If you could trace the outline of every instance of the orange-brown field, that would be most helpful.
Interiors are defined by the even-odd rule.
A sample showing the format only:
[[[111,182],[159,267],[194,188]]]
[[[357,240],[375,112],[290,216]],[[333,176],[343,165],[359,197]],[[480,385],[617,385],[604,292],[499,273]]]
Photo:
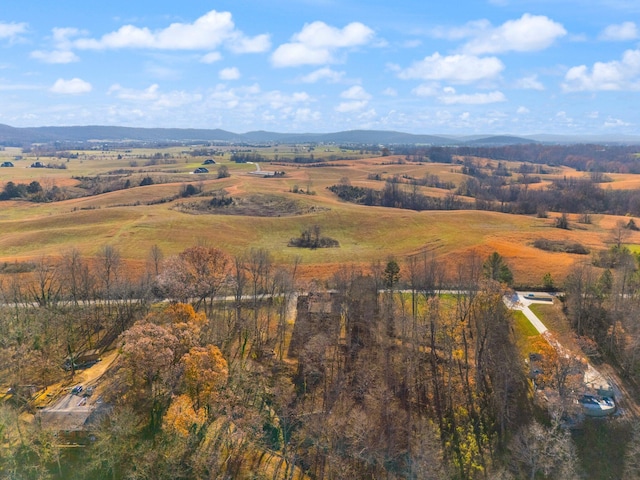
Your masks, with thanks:
[[[145,264],[152,246],[158,245],[166,257],[195,244],[205,242],[236,256],[253,248],[267,248],[277,261],[287,263],[299,256],[302,261],[299,271],[306,280],[324,280],[340,267],[352,264],[365,268],[375,261],[394,257],[401,260],[407,256],[424,252],[434,255],[448,265],[450,272],[468,254],[474,252],[484,257],[496,250],[508,261],[517,284],[540,285],[545,273],[549,273],[559,283],[576,262],[590,261],[590,256],[541,251],[531,245],[535,239],[568,240],[582,244],[593,252],[607,247],[620,217],[593,215],[591,224],[580,224],[570,216],[571,230],[555,229],[555,212],[547,218],[471,210],[447,211],[416,211],[356,205],[341,201],[326,188],[347,179],[353,185],[381,189],[385,182],[371,179],[375,173],[384,178],[396,175],[418,178],[430,174],[456,184],[464,180],[460,165],[403,163],[401,157],[383,157],[336,161],[317,168],[288,165],[261,164],[262,171],[285,170],[285,177],[265,178],[249,174],[256,169],[256,165],[231,163],[227,155],[217,158],[208,175],[195,175],[190,173],[202,163],[203,157],[192,157],[177,149],[166,149],[176,163],[146,166],[136,149],[117,159],[118,152],[78,152],[78,157],[68,161],[66,170],[27,168],[36,158],[26,156],[12,168],[0,168],[0,187],[8,182],[25,183],[37,180],[46,188],[58,187],[64,189],[78,184],[72,177],[102,174],[119,169],[128,169],[135,180],[150,174],[163,183],[52,203],[33,203],[25,201],[0,201],[0,263],[60,255],[74,247],[87,256],[95,256],[105,244],[117,247],[125,260],[139,268]],[[197,197],[150,204],[176,195],[185,182],[197,185],[207,192],[223,190],[236,199],[260,195],[294,202],[303,210],[302,214],[264,217],[258,216],[185,213],[176,209],[175,204],[203,200]],[[323,234],[339,241],[340,248],[310,250],[287,247],[288,240],[314,224],[320,226]],[[612,181],[603,188],[640,188],[640,175],[611,175]],[[552,178],[586,175],[559,167],[530,188],[542,188]],[[419,187],[420,192],[433,196],[445,196],[447,190]],[[230,178],[218,179],[216,173],[219,164],[228,166]],[[627,243],[640,245],[640,232],[630,232]]]

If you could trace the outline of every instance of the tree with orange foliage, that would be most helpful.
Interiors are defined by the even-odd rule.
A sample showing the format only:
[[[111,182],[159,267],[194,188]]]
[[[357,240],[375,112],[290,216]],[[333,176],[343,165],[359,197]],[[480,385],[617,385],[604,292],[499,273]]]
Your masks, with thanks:
[[[184,368],[183,380],[183,384],[187,394],[192,401],[196,412],[202,407],[206,408],[207,416],[210,414],[211,407],[218,397],[219,392],[222,386],[226,383],[229,371],[227,363],[217,346],[209,345],[205,347],[194,347],[182,357],[181,363]]]
[[[540,355],[538,370],[536,373],[536,382],[542,381],[546,386],[556,389],[561,399],[566,399],[570,392],[580,388],[583,377],[583,373],[586,366],[584,362],[579,358],[567,352],[557,350],[542,338],[539,338],[534,344],[536,352]]]
[[[196,312],[191,304],[177,303],[168,306],[160,312],[153,313],[147,318],[155,323],[159,323],[166,326],[178,340],[175,350],[175,359],[179,359],[192,348],[201,344],[201,336],[202,330],[206,323],[207,319],[205,314]]]
[[[194,409],[193,402],[189,396],[183,394],[172,399],[171,403],[163,419],[163,427],[183,437],[187,437],[193,432],[194,428],[197,429],[201,427],[205,424],[206,416],[205,408]]]

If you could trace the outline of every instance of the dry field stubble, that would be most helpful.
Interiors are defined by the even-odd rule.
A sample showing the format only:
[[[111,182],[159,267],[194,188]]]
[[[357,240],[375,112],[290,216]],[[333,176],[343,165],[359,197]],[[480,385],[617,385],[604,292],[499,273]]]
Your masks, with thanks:
[[[572,230],[555,229],[553,215],[548,219],[471,210],[453,211],[415,211],[355,205],[340,201],[325,188],[347,178],[353,185],[382,188],[383,182],[369,179],[371,174],[378,174],[385,178],[396,175],[420,178],[428,174],[457,183],[463,178],[455,165],[398,163],[398,158],[390,157],[336,162],[319,168],[263,164],[262,170],[286,170],[286,177],[266,178],[247,174],[256,167],[221,161],[230,168],[231,178],[216,179],[215,169],[208,175],[188,175],[203,159],[188,157],[174,164],[154,166],[157,175],[179,175],[180,180],[199,185],[206,191],[225,189],[228,194],[236,197],[259,194],[281,196],[305,206],[319,206],[315,212],[292,216],[270,217],[183,213],[173,208],[179,200],[156,204],[147,204],[177,194],[183,183],[168,183],[128,189],[95,196],[47,204],[35,204],[22,201],[2,202],[0,212],[0,261],[55,256],[75,247],[85,255],[93,256],[106,244],[116,246],[127,261],[140,265],[148,256],[152,245],[158,245],[165,255],[175,254],[194,244],[203,242],[218,246],[234,256],[253,248],[269,249],[278,262],[292,262],[297,256],[302,259],[301,274],[308,279],[326,278],[340,266],[352,264],[365,268],[373,262],[393,256],[401,260],[406,256],[426,252],[444,261],[451,271],[467,254],[474,252],[483,257],[496,250],[505,258],[513,270],[516,283],[539,285],[544,274],[550,272],[556,281],[561,281],[576,262],[587,261],[588,256],[541,251],[530,244],[537,238],[577,241],[593,251],[605,247],[618,218],[594,215],[592,225],[582,225],[572,220]],[[119,160],[113,155],[92,159],[85,153],[68,162],[67,170],[35,169],[0,169],[0,181],[47,178],[62,188],[74,176],[104,173],[120,168],[142,172],[151,167],[131,166],[133,152]],[[340,241],[340,248],[310,250],[287,247],[288,240],[313,225],[319,225],[323,234]],[[627,243],[640,243],[640,233],[633,232]],[[434,194],[434,189],[420,188],[423,193]],[[620,181],[629,182],[635,180],[624,175]],[[32,160],[23,158],[19,163],[23,166]],[[291,193],[295,186],[304,193]]]

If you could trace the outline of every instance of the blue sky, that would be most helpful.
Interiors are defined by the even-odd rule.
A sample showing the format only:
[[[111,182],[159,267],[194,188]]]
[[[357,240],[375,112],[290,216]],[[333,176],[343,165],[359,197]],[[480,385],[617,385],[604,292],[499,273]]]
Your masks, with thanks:
[[[430,134],[508,133],[513,134],[637,134],[640,120],[640,2],[632,0],[463,0],[456,2],[435,2],[364,0],[301,0],[183,1],[113,0],[107,1],[5,1],[0,11],[0,123],[16,126],[71,125],[115,125],[147,127],[220,128],[239,133],[255,130],[286,132],[330,132],[353,129],[378,129]]]

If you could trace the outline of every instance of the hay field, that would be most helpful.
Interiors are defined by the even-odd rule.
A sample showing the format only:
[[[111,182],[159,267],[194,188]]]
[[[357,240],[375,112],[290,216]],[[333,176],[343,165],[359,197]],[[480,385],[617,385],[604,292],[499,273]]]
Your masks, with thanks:
[[[541,251],[530,244],[537,238],[575,241],[594,251],[606,246],[618,218],[594,215],[592,225],[571,224],[576,226],[568,231],[555,228],[553,214],[549,219],[472,210],[450,211],[415,211],[356,205],[341,201],[326,188],[347,178],[352,185],[382,189],[384,182],[371,179],[371,175],[422,177],[427,174],[438,175],[441,180],[458,183],[464,178],[457,165],[397,163],[398,158],[386,157],[333,162],[318,168],[293,165],[261,165],[264,171],[285,170],[285,177],[265,178],[250,174],[256,165],[230,163],[227,154],[215,162],[228,166],[231,177],[216,179],[216,164],[206,176],[190,174],[204,159],[172,151],[176,163],[146,166],[140,157],[154,153],[134,150],[126,154],[115,152],[78,152],[78,157],[68,161],[66,170],[24,168],[34,160],[29,156],[17,162],[16,168],[0,168],[0,182],[47,181],[61,187],[73,184],[72,176],[104,174],[119,169],[130,169],[137,175],[163,175],[168,182],[40,205],[24,201],[0,202],[0,262],[60,255],[74,247],[92,257],[106,244],[118,247],[124,259],[134,264],[145,262],[153,245],[159,245],[165,256],[175,254],[194,244],[205,242],[219,247],[235,256],[254,248],[265,248],[271,251],[277,261],[288,263],[298,257],[302,259],[301,272],[308,279],[324,279],[341,266],[352,264],[366,267],[374,261],[428,252],[443,260],[452,269],[467,254],[475,252],[483,257],[496,250],[508,261],[517,284],[539,285],[544,274],[549,272],[558,283],[576,262],[589,261],[588,256]],[[184,213],[175,208],[176,204],[195,199],[183,199],[150,204],[177,194],[185,182],[197,185],[207,192],[224,190],[232,197],[269,195],[296,202],[308,212],[301,215],[273,217]],[[287,247],[288,240],[313,225],[321,226],[322,234],[338,240],[340,248],[310,250]],[[419,187],[428,195],[445,195],[446,191]],[[627,242],[640,244],[640,232],[633,232]],[[620,182],[634,181],[625,175]],[[304,193],[291,193],[295,186]]]

